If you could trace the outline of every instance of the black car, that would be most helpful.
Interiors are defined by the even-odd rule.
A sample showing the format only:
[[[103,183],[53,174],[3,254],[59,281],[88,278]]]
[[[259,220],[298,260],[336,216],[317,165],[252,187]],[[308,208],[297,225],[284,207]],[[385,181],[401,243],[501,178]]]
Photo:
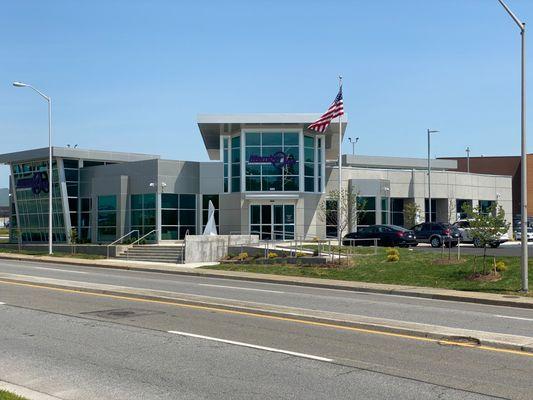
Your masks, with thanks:
[[[366,246],[374,244],[374,239],[379,239],[376,243],[380,246],[399,246],[401,247],[416,246],[418,243],[413,232],[402,227],[394,225],[375,225],[373,226],[363,227],[359,228],[357,232],[353,232],[346,235],[343,239],[343,245],[362,246],[366,245]]]
[[[433,222],[431,223],[425,223],[419,224],[410,229],[414,231],[416,239],[419,243],[428,243],[433,247],[440,247],[444,244],[448,247],[456,247],[461,236],[460,231],[455,227],[446,223],[437,223]]]

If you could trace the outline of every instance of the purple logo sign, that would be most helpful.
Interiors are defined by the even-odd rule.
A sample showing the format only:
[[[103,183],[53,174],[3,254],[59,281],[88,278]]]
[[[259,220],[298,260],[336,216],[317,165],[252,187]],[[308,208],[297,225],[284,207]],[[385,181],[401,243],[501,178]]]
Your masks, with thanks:
[[[271,163],[275,167],[279,168],[288,167],[295,165],[296,161],[293,155],[288,155],[281,151],[280,151],[268,156],[261,156],[252,154],[249,158],[248,162],[252,164],[261,163]]]
[[[36,195],[40,194],[41,192],[45,193],[49,193],[49,188],[48,177],[46,172],[35,172],[31,178],[24,178],[18,180],[16,185],[17,189],[24,188],[31,188],[33,193]]]

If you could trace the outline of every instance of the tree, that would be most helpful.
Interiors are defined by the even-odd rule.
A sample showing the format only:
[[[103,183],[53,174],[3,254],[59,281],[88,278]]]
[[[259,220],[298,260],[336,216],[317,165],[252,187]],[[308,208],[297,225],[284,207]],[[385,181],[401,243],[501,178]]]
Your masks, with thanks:
[[[420,207],[417,203],[413,201],[414,202],[407,202],[404,206],[403,212],[404,214],[404,225],[409,228],[413,227],[417,223],[416,219],[417,215],[420,215],[421,211]]]
[[[342,189],[341,191],[335,190],[328,192],[327,197],[318,204],[318,216],[320,220],[328,225],[338,226],[338,220],[337,218],[339,207],[342,214],[342,219],[340,224],[341,238],[349,229],[352,222],[360,223],[366,212],[366,201],[358,199],[358,193],[352,189]]]
[[[456,200],[452,198],[451,197],[448,201],[448,222],[451,223],[455,222],[457,219],[457,213]]]
[[[463,209],[470,221],[470,233],[476,246],[483,248],[483,274],[487,274],[486,267],[486,256],[487,246],[492,243],[509,230],[510,224],[505,219],[505,213],[502,207],[497,205],[497,203],[493,203],[488,209],[481,210],[479,206],[473,207],[469,204],[464,204]]]

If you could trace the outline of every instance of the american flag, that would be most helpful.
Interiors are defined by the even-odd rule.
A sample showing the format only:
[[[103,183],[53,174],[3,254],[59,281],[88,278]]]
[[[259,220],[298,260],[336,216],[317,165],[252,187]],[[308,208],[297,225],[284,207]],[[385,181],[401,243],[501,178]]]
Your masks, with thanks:
[[[335,99],[331,105],[325,113],[317,120],[307,127],[309,129],[321,133],[325,132],[328,127],[333,119],[344,114],[343,102],[342,85]]]

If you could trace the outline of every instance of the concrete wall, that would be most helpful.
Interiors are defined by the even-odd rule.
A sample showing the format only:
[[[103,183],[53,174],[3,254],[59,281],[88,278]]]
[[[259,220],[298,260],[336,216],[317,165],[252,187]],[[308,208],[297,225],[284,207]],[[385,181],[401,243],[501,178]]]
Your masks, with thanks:
[[[258,236],[254,235],[222,235],[214,236],[190,235],[186,237],[185,244],[185,263],[200,262],[208,262],[219,261],[228,254],[229,248],[242,245],[248,245],[257,244],[259,241]]]

